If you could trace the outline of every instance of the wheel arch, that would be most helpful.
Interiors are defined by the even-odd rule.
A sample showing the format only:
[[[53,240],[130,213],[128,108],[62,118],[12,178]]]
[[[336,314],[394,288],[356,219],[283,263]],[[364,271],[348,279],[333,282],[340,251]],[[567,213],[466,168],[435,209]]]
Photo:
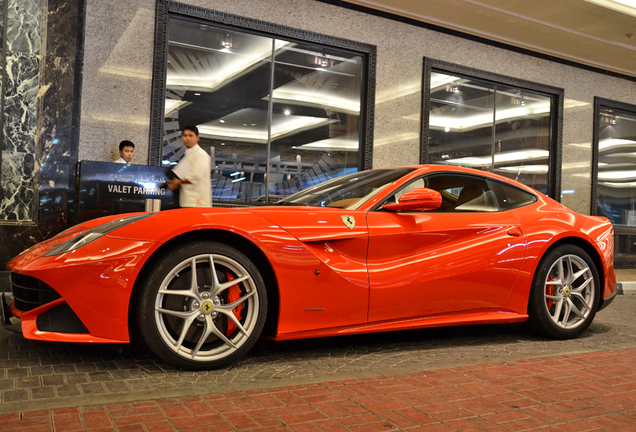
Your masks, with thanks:
[[[596,268],[600,281],[598,293],[599,299],[599,309],[603,301],[602,295],[605,284],[605,275],[603,269],[603,263],[599,253],[589,242],[584,239],[577,237],[566,237],[560,239],[551,245],[543,254],[541,258],[542,259],[554,249],[562,245],[568,244],[577,246],[584,250],[591,258]],[[534,274],[533,279],[534,281]]]
[[[141,287],[144,281],[153,270],[157,261],[175,246],[191,242],[204,241],[212,241],[225,244],[238,250],[249,258],[259,270],[267,289],[268,307],[266,323],[263,332],[268,335],[275,335],[277,330],[279,303],[278,283],[272,266],[268,258],[258,246],[251,241],[238,234],[218,229],[206,229],[187,232],[173,238],[160,246],[144,264],[137,277],[134,284],[128,309],[128,324],[131,341],[140,339],[131,325],[134,321],[135,307],[141,294]]]

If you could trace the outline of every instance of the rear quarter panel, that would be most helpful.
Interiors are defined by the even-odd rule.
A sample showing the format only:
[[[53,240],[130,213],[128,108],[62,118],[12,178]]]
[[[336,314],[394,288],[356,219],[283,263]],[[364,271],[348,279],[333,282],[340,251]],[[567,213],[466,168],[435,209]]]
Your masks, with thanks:
[[[613,266],[613,230],[610,222],[606,219],[587,216],[575,213],[556,202],[540,195],[538,202],[532,205],[511,211],[524,227],[528,244],[525,261],[514,289],[503,306],[522,313],[527,309],[527,303],[534,276],[541,260],[548,250],[559,242],[568,242],[572,243],[583,242],[593,248],[602,265],[597,270],[604,281],[603,292],[603,298],[613,292],[616,279]]]

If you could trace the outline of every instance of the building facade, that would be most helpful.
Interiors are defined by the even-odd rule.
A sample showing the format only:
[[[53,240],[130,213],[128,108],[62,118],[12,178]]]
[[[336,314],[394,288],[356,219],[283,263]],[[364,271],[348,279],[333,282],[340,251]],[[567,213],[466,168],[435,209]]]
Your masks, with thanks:
[[[113,1],[83,0],[0,0],[7,15],[4,42],[2,189],[0,232],[0,260],[4,264],[21,250],[64,229],[73,223],[75,166],[78,160],[115,161],[119,142],[126,139],[136,143],[134,164],[169,165],[179,160],[178,131],[186,121],[197,124],[216,166],[216,199],[242,202],[270,200],[323,178],[350,170],[433,162],[451,163],[492,171],[523,181],[580,213],[614,216],[628,257],[636,226],[634,186],[629,159],[635,153],[636,79],[539,55],[455,32],[325,2],[310,0],[188,0],[181,2],[146,0]],[[28,31],[11,30],[25,24],[20,13],[33,19]],[[12,110],[18,97],[23,110]]]

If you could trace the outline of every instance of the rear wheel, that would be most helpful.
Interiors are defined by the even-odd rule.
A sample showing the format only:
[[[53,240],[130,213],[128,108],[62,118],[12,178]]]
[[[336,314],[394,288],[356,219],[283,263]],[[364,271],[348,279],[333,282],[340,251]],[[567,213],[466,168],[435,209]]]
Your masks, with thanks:
[[[541,261],[535,275],[530,295],[528,310],[529,318],[527,323],[532,330],[540,335],[563,339],[576,337],[588,328],[594,317],[598,307],[601,285],[597,270],[589,255],[580,247],[572,245],[561,245],[549,252]]]
[[[222,367],[233,362],[245,354],[253,345],[260,335],[266,318],[267,300],[264,283],[258,270],[248,258],[236,249],[224,244],[212,242],[197,242],[184,245],[172,251],[161,259],[152,275],[145,282],[139,305],[138,322],[143,340],[152,351],[168,363],[185,369],[210,369]]]

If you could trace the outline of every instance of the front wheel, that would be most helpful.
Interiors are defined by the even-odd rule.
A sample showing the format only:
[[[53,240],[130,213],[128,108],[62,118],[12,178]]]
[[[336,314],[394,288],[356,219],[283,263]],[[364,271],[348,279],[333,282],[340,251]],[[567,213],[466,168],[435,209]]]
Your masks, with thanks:
[[[196,242],[183,245],[173,250],[159,261],[154,272],[143,284],[138,313],[138,323],[143,340],[152,351],[165,361],[177,367],[188,369],[212,369],[226,366],[244,355],[253,345],[259,337],[264,325],[267,309],[267,298],[264,283],[258,269],[245,255],[228,245],[212,242]]]
[[[535,274],[529,300],[528,310],[529,318],[527,323],[531,330],[541,335],[562,339],[573,338],[585,331],[593,320],[598,307],[601,284],[595,265],[587,253],[578,246],[570,245],[561,245],[548,253],[541,261]]]

